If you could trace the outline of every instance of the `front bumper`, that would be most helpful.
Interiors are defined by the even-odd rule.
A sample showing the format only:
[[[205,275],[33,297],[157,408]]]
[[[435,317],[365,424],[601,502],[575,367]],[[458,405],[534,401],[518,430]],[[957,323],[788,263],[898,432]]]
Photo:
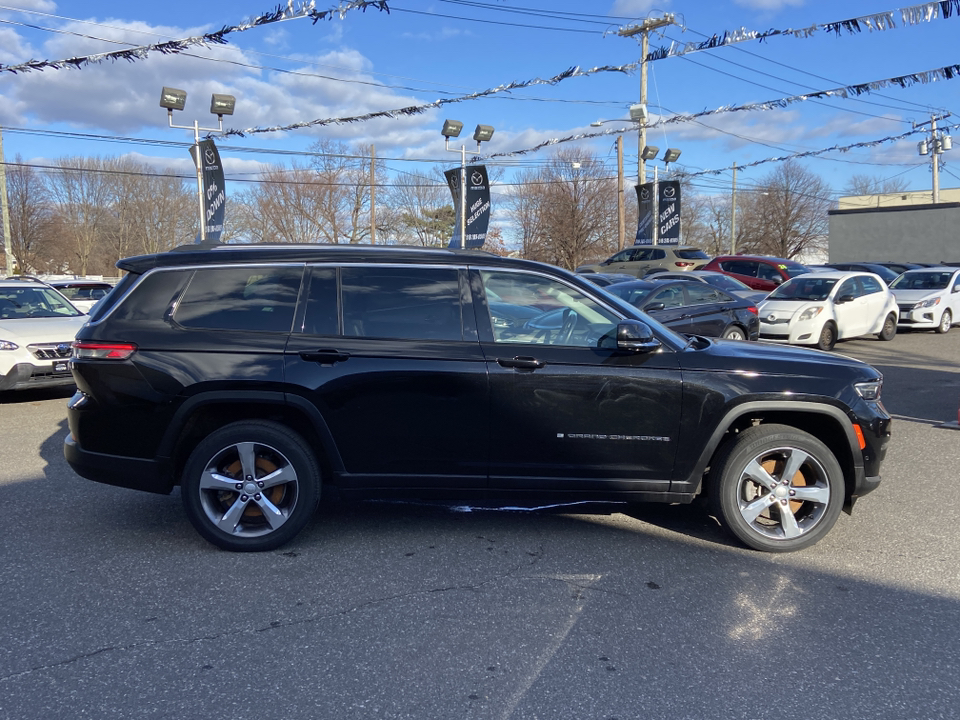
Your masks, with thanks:
[[[924,329],[932,329],[938,327],[940,315],[942,311],[937,305],[932,307],[909,310],[901,307],[898,322],[898,327]]]
[[[803,322],[777,323],[769,323],[761,320],[759,328],[759,339],[765,341],[796,345],[808,344],[813,345],[817,343],[822,329],[822,323]]]
[[[0,375],[0,391],[13,390],[21,390],[34,388],[73,385],[74,379],[70,371],[68,361],[64,359],[55,361],[42,365],[35,365],[31,363],[17,363],[6,374]]]

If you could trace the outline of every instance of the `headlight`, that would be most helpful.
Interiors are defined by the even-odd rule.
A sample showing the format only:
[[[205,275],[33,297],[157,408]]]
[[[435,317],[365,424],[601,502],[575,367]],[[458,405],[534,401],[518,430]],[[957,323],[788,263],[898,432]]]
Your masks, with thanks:
[[[816,306],[805,309],[798,318],[798,321],[801,322],[813,319],[817,316],[822,312],[823,308],[822,306]]]
[[[882,384],[882,380],[876,380],[878,381],[873,381],[854,384],[855,389],[862,399],[870,401],[879,401],[880,399]]]
[[[941,298],[939,296],[932,298],[919,302],[914,305],[913,309],[918,309],[930,307],[934,307],[940,303]]]
[[[18,345],[10,341],[0,340],[0,350],[15,350],[20,349]]]

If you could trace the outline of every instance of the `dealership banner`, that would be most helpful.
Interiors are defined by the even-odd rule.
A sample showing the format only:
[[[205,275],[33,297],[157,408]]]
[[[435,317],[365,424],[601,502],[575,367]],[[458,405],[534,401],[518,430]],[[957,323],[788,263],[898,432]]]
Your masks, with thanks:
[[[680,181],[663,181],[656,183],[647,183],[636,186],[638,198],[638,226],[635,245],[653,244],[654,240],[654,214],[658,217],[656,241],[657,245],[671,245],[678,244],[680,240]],[[655,191],[657,196],[657,204],[653,203]]]
[[[444,173],[453,197],[456,216],[455,229],[449,245],[450,248],[459,248],[461,241],[461,218],[465,215],[466,219],[465,240],[465,248],[480,248],[484,244],[488,229],[490,214],[490,187],[486,168],[482,165],[465,167],[466,187],[466,213],[461,212],[461,190],[460,186],[461,168],[449,170]]]
[[[660,181],[658,191],[658,221],[659,225],[657,243],[663,245],[677,245],[680,240],[680,195],[681,191],[679,181]]]
[[[203,217],[206,240],[210,242],[219,242],[223,229],[225,210],[225,190],[224,173],[218,151],[212,138],[205,138],[190,148],[190,153],[195,163],[196,167],[202,171]],[[203,233],[199,233],[196,241],[200,243]]]
[[[640,185],[636,186],[636,190],[638,198],[638,227],[636,235],[635,244],[640,245],[653,243],[653,216],[654,212],[653,195],[653,183],[645,183]]]

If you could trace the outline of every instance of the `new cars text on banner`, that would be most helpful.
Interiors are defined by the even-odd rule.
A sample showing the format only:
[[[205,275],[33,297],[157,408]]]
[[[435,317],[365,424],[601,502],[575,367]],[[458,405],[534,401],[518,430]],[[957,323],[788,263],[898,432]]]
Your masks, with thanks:
[[[483,165],[465,166],[466,186],[466,211],[465,248],[481,248],[485,241],[489,223],[490,211],[490,187],[486,169]],[[455,229],[449,245],[450,248],[459,248],[461,240],[461,218],[465,215],[461,211],[460,168],[448,170],[444,173],[453,197],[456,216]]]
[[[223,229],[225,210],[225,188],[224,173],[218,151],[212,138],[205,138],[190,148],[190,153],[197,167],[202,170],[202,184],[205,238],[209,242],[219,242]],[[204,234],[200,233],[197,238],[196,242],[200,242]]]
[[[660,181],[658,191],[658,213],[659,229],[657,243],[664,245],[677,245],[680,240],[680,213],[681,209],[680,198],[681,191],[679,181]]]
[[[680,242],[680,181],[659,181],[657,185],[658,200],[656,209],[659,220],[656,241],[658,245],[674,245]],[[654,200],[654,182],[636,186],[638,198],[638,228],[635,241],[636,245],[652,244],[654,239],[653,234]]]
[[[635,187],[638,198],[638,227],[636,235],[635,244],[639,245],[644,244],[652,244],[653,240],[653,183],[644,183]]]

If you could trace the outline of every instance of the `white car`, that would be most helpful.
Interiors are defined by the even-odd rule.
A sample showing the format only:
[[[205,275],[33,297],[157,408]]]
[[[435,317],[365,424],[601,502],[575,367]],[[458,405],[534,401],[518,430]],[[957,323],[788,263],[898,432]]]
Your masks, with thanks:
[[[42,282],[26,279],[0,279],[0,391],[73,384],[69,363],[74,337],[88,318],[59,293]]]
[[[760,340],[802,345],[814,345],[822,350],[831,350],[838,339],[844,339],[875,335],[882,340],[892,340],[897,332],[898,308],[893,293],[877,275],[865,272],[835,271],[821,271],[794,277],[778,287],[758,307],[760,322]]]
[[[951,326],[960,320],[960,268],[943,266],[919,268],[905,271],[890,286],[896,297],[900,312],[899,325],[904,328],[933,329],[942,334],[948,332]]]
[[[71,280],[51,280],[46,283],[62,294],[78,309],[85,313],[89,314],[95,304],[112,290],[113,286],[108,282],[83,279],[75,279]]]

